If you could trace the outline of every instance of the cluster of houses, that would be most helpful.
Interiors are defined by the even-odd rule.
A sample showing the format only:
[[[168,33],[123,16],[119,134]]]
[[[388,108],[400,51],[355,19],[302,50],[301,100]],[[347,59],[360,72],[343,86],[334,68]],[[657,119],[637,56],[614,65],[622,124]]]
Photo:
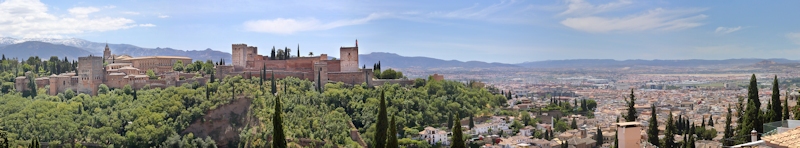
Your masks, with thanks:
[[[580,116],[575,115],[563,118],[574,118],[580,120],[582,124],[578,129],[572,129],[561,132],[554,132],[553,126],[549,123],[538,123],[520,128],[515,134],[512,124],[516,117],[504,116],[497,116],[485,117],[477,119],[474,128],[468,128],[464,122],[461,123],[465,133],[473,137],[467,141],[473,143],[482,143],[482,147],[491,148],[515,148],[519,147],[526,148],[556,148],[566,144],[570,147],[579,148],[591,148],[598,145],[596,139],[598,128],[601,128],[603,139],[603,143],[598,147],[610,147],[614,140],[615,132],[609,132],[609,130],[624,130],[625,133],[621,133],[621,135],[630,135],[626,138],[621,137],[623,143],[627,141],[628,145],[634,145],[641,146],[641,134],[642,130],[641,123],[635,122],[627,122],[614,124],[613,127],[597,127],[590,120]],[[426,127],[423,131],[419,132],[416,139],[425,141],[432,145],[438,144],[445,145],[450,145],[451,131],[448,129],[441,129],[430,127]],[[535,132],[551,131],[555,133],[551,140],[542,139],[534,137]]]

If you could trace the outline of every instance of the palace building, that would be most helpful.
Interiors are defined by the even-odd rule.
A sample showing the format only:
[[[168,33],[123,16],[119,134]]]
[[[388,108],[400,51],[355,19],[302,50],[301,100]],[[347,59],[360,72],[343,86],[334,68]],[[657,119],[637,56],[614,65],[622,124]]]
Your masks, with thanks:
[[[44,77],[36,78],[35,82],[38,88],[42,88],[49,84],[49,95],[56,95],[67,90],[72,90],[78,93],[96,95],[100,84],[104,84],[111,88],[122,88],[128,85],[135,89],[140,89],[146,86],[163,88],[196,82],[203,85],[210,79],[210,75],[200,75],[196,73],[185,73],[178,71],[173,71],[173,66],[180,61],[184,66],[193,62],[191,58],[178,56],[156,56],[134,57],[123,55],[118,56],[112,54],[107,44],[102,57],[90,55],[86,57],[79,57],[77,71]],[[215,65],[214,70],[215,78],[220,79],[225,77],[238,75],[247,78],[255,77],[263,70],[267,71],[268,77],[274,74],[275,78],[294,77],[307,80],[314,81],[316,85],[323,85],[332,82],[342,82],[348,84],[364,84],[371,86],[386,84],[401,84],[405,85],[412,84],[413,80],[401,79],[384,80],[380,79],[373,79],[373,69],[359,68],[358,45],[357,39],[354,47],[340,47],[339,59],[329,59],[327,54],[322,54],[318,56],[284,56],[287,58],[275,58],[258,54],[258,48],[244,44],[232,44],[232,65]],[[17,77],[15,86],[18,91],[25,91],[29,75],[25,77]],[[157,78],[152,79],[146,75],[146,71],[153,71]]]

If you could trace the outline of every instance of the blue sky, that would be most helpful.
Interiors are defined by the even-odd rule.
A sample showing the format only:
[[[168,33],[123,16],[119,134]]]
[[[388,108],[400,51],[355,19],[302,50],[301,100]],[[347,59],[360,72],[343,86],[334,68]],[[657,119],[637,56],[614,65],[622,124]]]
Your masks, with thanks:
[[[188,50],[212,49],[229,52],[232,43],[244,43],[261,48],[263,53],[272,46],[296,48],[299,43],[302,54],[310,52],[337,55],[339,46],[352,46],[358,38],[361,54],[373,52],[391,52],[406,56],[420,56],[467,61],[472,60],[511,63],[565,59],[711,59],[748,58],[776,58],[799,59],[800,51],[800,1],[708,1],[610,0],[594,1],[572,0],[544,1],[477,1],[455,0],[425,1],[317,0],[277,1],[265,0],[241,1],[200,0],[190,1],[152,1],[126,0],[112,1],[0,0],[0,36],[21,38],[36,37],[81,38],[96,42],[125,43],[151,48],[166,47]]]

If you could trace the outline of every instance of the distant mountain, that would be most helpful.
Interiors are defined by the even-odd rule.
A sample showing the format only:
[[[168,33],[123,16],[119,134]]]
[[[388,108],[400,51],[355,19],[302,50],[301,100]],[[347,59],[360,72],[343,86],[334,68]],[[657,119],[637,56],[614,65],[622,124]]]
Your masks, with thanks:
[[[210,49],[200,50],[189,50],[189,51],[170,48],[143,48],[131,45],[125,44],[109,44],[109,48],[111,49],[112,53],[117,55],[126,54],[134,57],[145,56],[154,56],[158,55],[161,56],[184,56],[189,57],[196,61],[198,60],[202,61],[209,60],[217,61],[224,58],[226,62],[231,62],[231,54],[223,52]]]
[[[359,54],[359,61],[362,66],[365,65],[369,68],[375,63],[381,62],[381,67],[385,69],[386,67],[401,68],[470,68],[484,68],[507,67],[519,67],[511,64],[497,63],[491,63],[476,61],[469,61],[465,62],[454,60],[444,60],[426,57],[411,57],[401,56],[397,54],[392,53],[380,52],[375,52],[367,54]]]
[[[518,66],[536,68],[550,68],[569,67],[573,68],[590,67],[618,67],[641,66],[661,66],[684,67],[709,66],[723,66],[746,65],[752,65],[752,64],[767,60],[777,63],[797,63],[798,61],[783,59],[754,59],[737,59],[715,60],[702,60],[698,59],[678,60],[626,60],[622,61],[609,59],[582,59],[560,60],[554,60],[530,62],[519,63]]]
[[[0,46],[0,52],[7,58],[11,58],[16,57],[20,59],[27,59],[32,56],[38,56],[42,59],[47,59],[52,56],[64,57],[65,56],[71,59],[77,59],[77,57],[87,56],[92,53],[76,47],[54,44],[44,42],[36,41],[29,41],[20,43]]]
[[[145,48],[127,44],[108,44],[109,47],[113,54],[120,55],[124,54],[136,57],[141,56],[153,56],[157,55],[170,56],[184,56],[189,57],[195,60],[199,60],[204,61],[210,59],[216,61],[223,59],[227,61],[231,61],[231,54],[210,49],[200,50],[189,50],[189,51],[170,48]],[[80,48],[92,54],[101,55],[106,45],[106,43],[93,42],[76,38],[61,39],[49,38],[27,38],[19,39],[7,37],[0,37],[0,47],[31,41],[36,41],[63,45]],[[58,56],[65,56],[63,55],[55,55]],[[85,54],[85,56],[90,54]]]

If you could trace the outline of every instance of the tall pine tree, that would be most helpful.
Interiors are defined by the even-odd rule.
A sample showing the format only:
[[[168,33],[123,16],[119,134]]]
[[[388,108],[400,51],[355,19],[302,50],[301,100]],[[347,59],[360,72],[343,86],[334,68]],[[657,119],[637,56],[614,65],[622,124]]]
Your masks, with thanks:
[[[661,145],[658,136],[658,131],[659,133],[658,127],[657,114],[654,103],[652,106],[651,104],[651,117],[649,121],[649,124],[647,132],[649,142],[654,145]]]
[[[387,110],[385,98],[385,94],[384,90],[381,90],[381,92],[379,104],[379,109],[377,117],[378,121],[376,123],[376,131],[374,140],[374,147],[377,148],[383,148],[386,146],[387,132],[388,125],[387,120]]]
[[[739,130],[737,135],[749,135],[751,130],[755,129],[759,133],[763,133],[762,124],[762,118],[760,110],[760,103],[758,94],[758,90],[756,78],[754,74],[751,77],[750,84],[748,88],[748,95],[747,106],[746,106],[741,128]],[[749,136],[739,136],[740,140],[738,141],[750,141]]]
[[[597,135],[595,137],[596,144],[595,147],[600,147],[602,146],[604,137],[602,131],[601,132],[600,127],[595,128],[597,129],[596,131]]]
[[[713,128],[714,126],[713,114],[712,113],[709,117],[708,124],[707,122],[708,126],[709,126]]]
[[[784,120],[788,120],[789,118],[789,111],[788,102],[789,98],[787,97],[789,96],[788,89],[785,96],[785,101],[783,104],[782,102],[783,106],[782,108],[783,110],[782,116],[783,115],[782,119]]]
[[[473,118],[474,115],[471,115],[469,118],[469,128],[471,129],[475,127],[474,121]]]
[[[734,145],[734,139],[730,139],[733,138],[733,130],[731,126],[732,118],[731,119],[732,113],[730,106],[729,104],[727,108],[727,113],[726,117],[724,133],[722,141],[724,147],[725,146],[730,146]]]
[[[771,116],[770,122],[779,121],[780,121],[783,116],[783,110],[781,105],[779,87],[779,83],[776,75],[775,74],[774,78],[772,91],[771,102],[772,103],[770,107],[773,113],[772,118]]]
[[[274,70],[271,74],[271,92],[274,96],[277,92],[277,87],[275,81]]]
[[[389,123],[389,129],[387,143],[386,148],[399,148],[397,133],[397,125],[395,121],[395,116],[393,115]]]
[[[662,146],[662,147],[666,148],[670,148],[675,147],[674,138],[675,132],[676,134],[676,128],[673,119],[673,115],[671,110],[667,119],[665,130],[665,135],[664,142]]]
[[[273,123],[273,138],[272,147],[275,148],[286,148],[287,146],[286,139],[282,123],[282,116],[281,118],[282,109],[281,105],[280,96],[276,96],[278,97],[275,97],[275,102],[273,118],[272,117]]]
[[[630,100],[626,100],[628,111],[627,109],[627,113],[624,117],[627,123],[628,122],[632,122],[636,121],[637,116],[637,112],[634,106],[635,104],[635,96],[633,90],[634,89],[631,89],[630,98]]]
[[[452,137],[451,148],[466,148],[466,144],[463,138],[460,122],[457,120],[461,119],[456,115],[454,120],[456,120],[452,127]]]

